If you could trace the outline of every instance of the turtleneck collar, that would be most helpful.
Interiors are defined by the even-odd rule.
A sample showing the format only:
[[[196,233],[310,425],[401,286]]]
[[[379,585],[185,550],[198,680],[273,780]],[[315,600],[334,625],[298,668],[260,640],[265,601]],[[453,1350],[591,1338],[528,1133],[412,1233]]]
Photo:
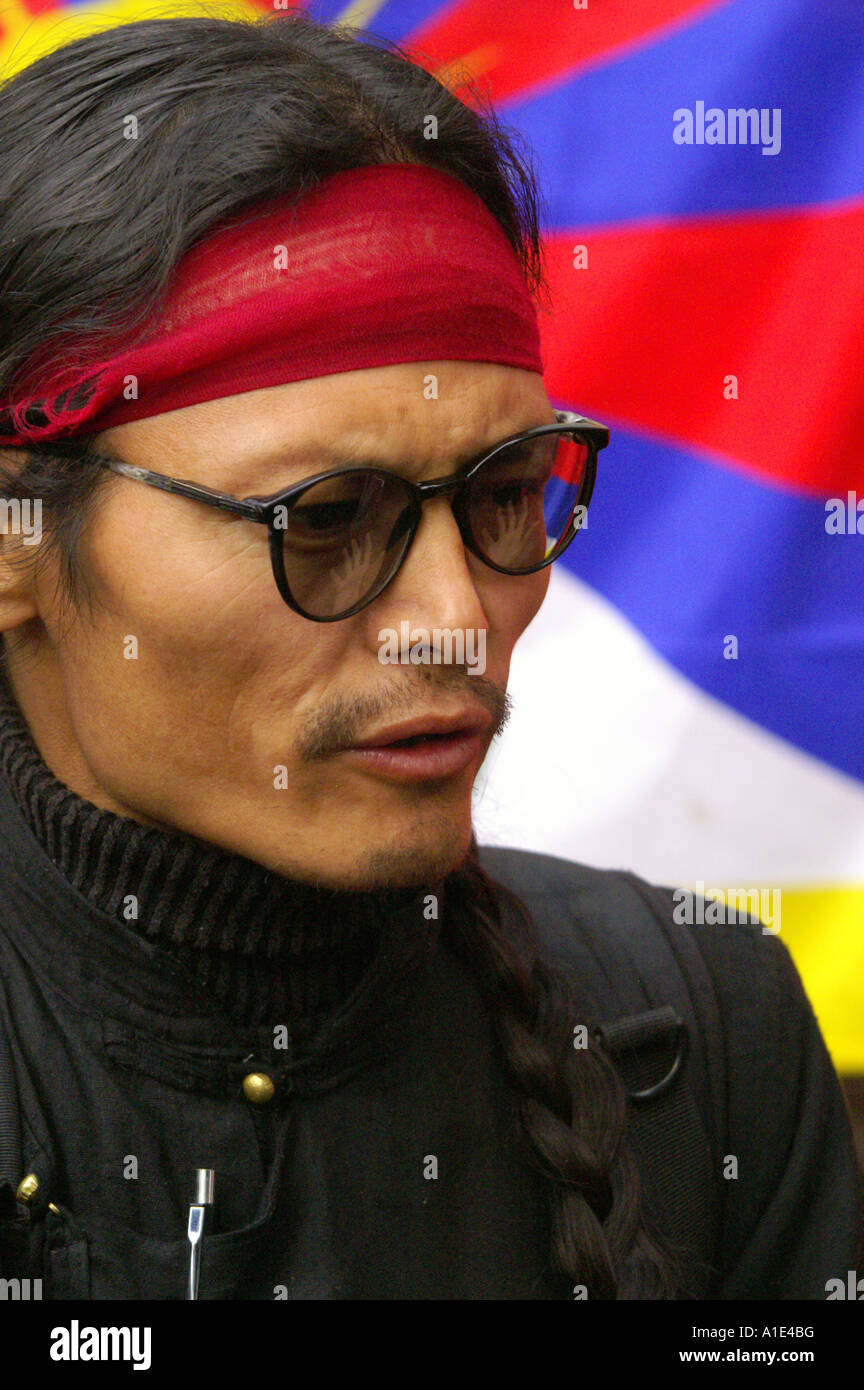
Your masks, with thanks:
[[[285,1024],[300,1043],[343,1006],[369,970],[379,950],[387,920],[417,902],[417,932],[423,932],[422,896],[432,890],[390,890],[373,894],[323,889],[291,881],[248,859],[180,833],[157,830],[99,808],[78,796],[53,775],[38,751],[22,713],[0,667],[0,770],[31,832],[64,878],[97,908],[169,952],[237,1025]]]

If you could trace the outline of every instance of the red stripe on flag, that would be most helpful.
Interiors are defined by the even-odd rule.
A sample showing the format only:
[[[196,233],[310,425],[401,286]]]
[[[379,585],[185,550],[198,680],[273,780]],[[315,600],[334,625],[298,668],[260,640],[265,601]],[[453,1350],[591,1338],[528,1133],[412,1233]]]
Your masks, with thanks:
[[[507,10],[498,0],[468,0],[446,8],[410,35],[402,44],[415,59],[460,93],[458,73],[450,65],[462,65],[480,78],[479,87],[496,102],[519,95],[539,84],[560,80],[577,68],[616,55],[621,49],[660,37],[659,31],[693,20],[731,0],[640,0],[624,4],[619,0],[591,0],[585,9],[575,9],[571,0],[521,0]]]
[[[653,434],[711,451],[760,474],[825,496],[864,490],[864,331],[864,202],[840,209],[759,214],[559,234],[547,241],[547,270],[555,312],[540,317],[549,393],[603,419],[605,415]],[[587,246],[587,269],[573,269],[573,247]],[[738,399],[731,398],[730,375],[737,378]]]

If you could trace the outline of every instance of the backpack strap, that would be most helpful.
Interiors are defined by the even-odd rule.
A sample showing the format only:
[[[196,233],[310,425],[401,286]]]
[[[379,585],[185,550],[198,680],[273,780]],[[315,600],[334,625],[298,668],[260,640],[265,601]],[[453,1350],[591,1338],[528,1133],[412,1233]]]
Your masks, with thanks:
[[[702,1286],[695,1296],[704,1296],[718,1234],[717,1214],[712,1177],[711,1147],[699,1114],[692,1088],[683,1075],[691,1037],[686,1023],[670,1005],[599,1024],[596,1037],[621,1074],[630,1101],[629,1136],[642,1159],[649,1192],[655,1207],[662,1205],[662,1227],[669,1246],[685,1255],[696,1282]]]
[[[4,1017],[7,1003],[2,977],[0,975],[0,1277],[6,1278],[19,1275],[24,1267],[27,1244],[27,1225],[16,1198],[17,1187],[23,1172],[20,1117],[13,1059]]]
[[[713,1208],[714,1249],[719,1251],[722,1234],[726,1227],[728,1185],[722,1178],[724,1157],[729,1151],[729,1132],[726,1040],[716,986],[701,949],[698,936],[687,924],[674,922],[672,915],[672,896],[669,890],[652,888],[632,872],[621,875],[645,907],[645,932],[628,934],[639,969],[653,991],[667,992],[678,978],[679,998],[686,1004],[693,1059],[693,1088],[705,1133],[709,1136],[711,1165],[707,1177]]]
[[[656,912],[639,896],[628,894],[629,903],[589,932],[594,955],[607,951],[607,981],[603,990],[606,1007],[595,1033],[622,1076],[629,1098],[629,1135],[641,1159],[647,1206],[654,1212],[670,1246],[678,1250],[686,1262],[689,1286],[705,1297],[720,1238],[721,1212],[708,1058],[716,1050],[709,1042],[694,998],[690,975],[685,975],[680,957],[662,928]]]
[[[641,1164],[646,1200],[668,1242],[686,1259],[688,1287],[695,1298],[708,1296],[723,1224],[723,1190],[720,1155],[726,1151],[724,1041],[713,983],[690,929],[673,923],[671,893],[650,887],[633,874],[591,870],[546,856],[484,848],[481,856],[491,875],[511,888],[524,900],[538,928],[547,959],[567,976],[587,1015],[595,1021],[594,1034],[621,1074],[630,1100],[629,1133]]]
[[[7,1003],[2,976],[0,976],[0,1183],[6,1181],[14,1186],[20,1179],[22,1168],[22,1154],[18,1096],[11,1049],[5,1022]]]

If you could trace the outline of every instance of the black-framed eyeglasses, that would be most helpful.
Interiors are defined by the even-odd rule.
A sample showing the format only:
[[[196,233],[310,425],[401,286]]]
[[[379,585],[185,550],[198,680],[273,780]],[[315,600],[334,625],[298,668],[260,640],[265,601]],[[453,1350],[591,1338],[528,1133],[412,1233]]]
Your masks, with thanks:
[[[417,484],[383,468],[346,467],[319,473],[271,496],[238,498],[115,459],[103,458],[104,465],[123,476],[268,526],[273,575],[282,598],[296,613],[318,623],[349,618],[376,599],[394,578],[406,558],[421,521],[424,500],[448,496],[465,547],[493,570],[518,577],[544,569],[566,550],[584,521],[594,487],[598,451],[609,444],[609,429],[570,411],[555,411],[556,422],[505,438],[456,474]]]

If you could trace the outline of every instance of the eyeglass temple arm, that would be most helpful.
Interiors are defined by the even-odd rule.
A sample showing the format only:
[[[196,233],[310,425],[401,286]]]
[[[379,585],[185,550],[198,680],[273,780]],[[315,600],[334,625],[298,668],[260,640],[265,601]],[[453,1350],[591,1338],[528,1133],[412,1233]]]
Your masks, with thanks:
[[[199,501],[253,521],[265,521],[264,508],[261,503],[233,498],[198,484],[174,478],[118,460],[105,460],[106,464],[111,470],[137,481],[141,481],[161,490]]]
[[[597,450],[603,449],[608,446],[610,438],[609,428],[601,423],[567,410],[555,410],[556,421],[561,424],[568,424],[592,434]]]

